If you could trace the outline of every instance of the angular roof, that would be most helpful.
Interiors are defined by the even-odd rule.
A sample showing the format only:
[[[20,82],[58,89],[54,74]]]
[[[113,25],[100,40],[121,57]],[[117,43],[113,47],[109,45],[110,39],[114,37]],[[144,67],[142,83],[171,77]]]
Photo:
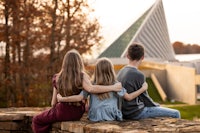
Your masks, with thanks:
[[[137,20],[123,33],[104,51],[100,54],[98,58],[102,57],[115,58],[125,58],[126,52],[129,45],[133,42],[139,42],[143,44],[145,48],[145,57],[150,58],[162,59],[167,60],[175,60],[175,54],[172,46],[170,42],[167,26],[166,20],[165,19],[165,15],[163,7],[162,0],[158,0]]]
[[[103,57],[115,58],[116,57],[121,57],[121,56],[128,45],[129,43],[132,39],[138,29],[141,25],[151,8],[148,10],[134,23],[123,33],[119,36],[120,37],[116,39],[105,51],[100,54],[98,58]]]

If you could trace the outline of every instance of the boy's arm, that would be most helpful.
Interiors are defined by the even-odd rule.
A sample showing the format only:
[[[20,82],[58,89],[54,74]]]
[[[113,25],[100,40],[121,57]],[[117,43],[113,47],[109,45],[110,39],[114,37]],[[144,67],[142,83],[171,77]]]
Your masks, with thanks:
[[[141,88],[136,91],[135,91],[131,93],[125,93],[123,97],[125,99],[128,101],[130,101],[137,97],[142,93],[147,90],[148,86],[149,85],[145,82],[144,82]]]
[[[83,81],[83,87],[87,92],[92,93],[103,93],[113,91],[120,91],[122,87],[121,83],[119,82],[113,85],[92,85],[89,79],[89,76],[86,74],[84,74]]]

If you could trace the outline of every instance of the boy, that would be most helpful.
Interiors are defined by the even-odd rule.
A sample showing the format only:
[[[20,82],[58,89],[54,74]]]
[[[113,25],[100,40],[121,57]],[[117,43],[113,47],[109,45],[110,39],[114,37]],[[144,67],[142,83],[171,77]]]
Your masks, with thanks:
[[[130,101],[129,101],[122,99],[122,108],[123,118],[126,119],[142,119],[146,118],[163,117],[167,117],[180,118],[180,113],[178,110],[167,108],[161,107],[150,98],[147,91],[146,91],[136,98]],[[129,46],[128,49],[127,53],[127,57],[129,61],[128,65],[121,69],[118,74],[117,77],[118,81],[121,82],[123,87],[127,89],[127,93],[130,93],[137,90],[137,88],[141,88],[142,84],[146,81],[144,74],[140,71],[139,72],[138,68],[144,58],[144,47],[140,44],[135,42]]]

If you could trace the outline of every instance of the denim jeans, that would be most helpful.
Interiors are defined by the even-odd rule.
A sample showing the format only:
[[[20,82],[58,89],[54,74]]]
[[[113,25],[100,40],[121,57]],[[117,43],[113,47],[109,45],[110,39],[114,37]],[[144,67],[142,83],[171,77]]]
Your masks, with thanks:
[[[133,117],[132,119],[142,119],[147,118],[162,117],[168,117],[177,118],[181,118],[180,113],[178,110],[168,108],[162,107],[145,107],[142,112],[138,115]]]

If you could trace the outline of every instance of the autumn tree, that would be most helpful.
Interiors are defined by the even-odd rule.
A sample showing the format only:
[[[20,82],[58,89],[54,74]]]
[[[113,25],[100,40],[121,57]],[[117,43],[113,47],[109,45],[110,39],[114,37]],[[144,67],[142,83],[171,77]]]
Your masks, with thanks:
[[[184,51],[183,47],[184,49],[184,44],[181,42],[174,42],[173,45],[174,50],[176,54],[180,54],[184,52],[183,49]]]
[[[11,85],[11,80],[10,69],[9,71],[10,67],[10,44],[9,35],[10,37],[9,28],[9,19],[11,7],[11,0],[10,0],[3,2],[2,0],[0,4],[2,4],[1,8],[5,9],[1,11],[4,11],[0,13],[2,19],[3,17],[5,18],[1,21],[4,21],[4,25],[1,25],[1,31],[5,33],[3,35],[1,32],[2,37],[1,38],[5,43],[5,51],[4,64],[4,68],[3,73],[4,73],[3,77],[4,75],[3,81],[4,79],[4,87],[5,91],[6,95],[5,93],[7,100],[10,97],[12,89],[13,88],[9,87],[9,82]]]
[[[47,13],[46,20],[45,22],[51,26],[51,29],[49,29],[49,42],[48,42],[50,46],[50,62],[48,66],[49,74],[50,75],[51,75],[57,71],[59,70],[54,69],[60,67],[55,65],[61,64],[61,60],[66,52],[67,51],[71,49],[77,49],[81,54],[89,52],[94,45],[100,45],[100,41],[102,37],[98,35],[99,30],[100,26],[96,18],[91,17],[90,13],[94,11],[94,10],[90,8],[87,2],[87,0],[65,0],[67,1],[59,0],[52,0],[44,4],[44,9]]]
[[[51,79],[50,77],[60,69],[62,59],[65,53],[70,49],[77,49],[82,54],[90,52],[93,46],[99,46],[101,38],[98,34],[100,26],[96,18],[93,17],[89,14],[94,11],[89,6],[86,0],[48,0],[50,1],[42,0],[2,0],[0,3],[0,15],[1,19],[0,24],[0,36],[1,46],[5,46],[1,55],[1,61],[3,64],[0,69],[2,82],[0,88],[2,93],[6,93],[6,97],[3,98],[4,101],[9,101],[6,106],[20,106],[45,105],[49,103],[51,97],[50,84]],[[38,102],[33,100],[38,99]]]
[[[1,30],[1,37],[0,37],[2,42],[5,42],[6,46],[4,72],[4,88],[7,92],[6,91],[7,97],[7,106],[16,106],[17,103],[21,101],[20,105],[27,106],[28,104],[28,99],[29,95],[28,90],[30,83],[30,68],[32,53],[32,47],[36,42],[34,38],[34,29],[35,27],[33,21],[35,16],[37,15],[33,13],[37,13],[36,9],[34,6],[34,1],[32,0],[27,1],[25,0],[18,0],[14,1],[10,0],[3,0],[5,1],[1,1],[2,9],[4,12],[0,14],[0,15],[5,22],[2,23],[2,27],[1,28],[6,30]]]
[[[197,44],[185,44],[181,42],[177,41],[173,43],[173,47],[176,54],[195,54],[200,53],[200,46]]]

